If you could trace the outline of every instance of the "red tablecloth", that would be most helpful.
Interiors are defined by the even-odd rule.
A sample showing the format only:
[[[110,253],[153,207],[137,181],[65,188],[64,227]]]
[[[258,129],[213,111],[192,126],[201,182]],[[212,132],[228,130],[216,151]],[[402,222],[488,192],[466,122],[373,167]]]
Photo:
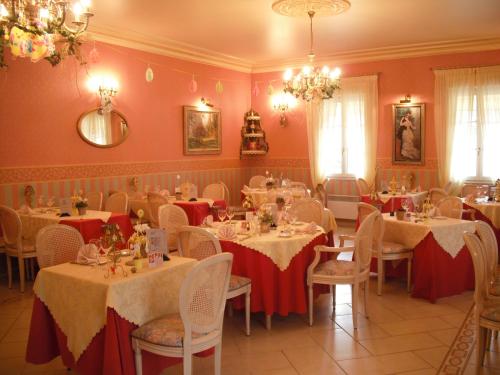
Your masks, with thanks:
[[[206,202],[189,202],[177,201],[173,203],[182,208],[186,213],[188,217],[189,224],[193,226],[198,226],[202,224],[205,217],[212,213],[209,204]],[[216,200],[213,205],[223,208],[226,208],[226,202],[223,200]],[[217,216],[214,214],[214,220],[218,220]]]
[[[320,235],[303,248],[301,252],[294,257],[286,270],[282,272],[271,259],[261,253],[230,241],[220,241],[223,251],[231,252],[234,256],[232,270],[232,274],[248,277],[252,280],[251,305],[251,312],[257,312],[264,311],[267,316],[276,313],[285,316],[291,313],[307,313],[307,288],[306,281],[307,269],[314,258],[314,246],[327,244],[327,239],[325,235]],[[242,308],[244,304],[243,298],[239,297],[235,302],[236,308]]]
[[[468,249],[464,246],[454,259],[448,253],[443,250],[433,237],[432,233],[428,233],[426,237],[415,247],[412,268],[412,279],[413,287],[412,296],[427,299],[433,303],[439,298],[445,297],[461,293],[465,291],[474,289],[474,272],[471,258]],[[388,277],[406,277],[407,261],[398,262],[395,269],[391,261],[385,261],[385,272]],[[376,259],[372,260],[371,270],[376,272],[377,266]]]
[[[485,222],[488,223],[495,233],[496,239],[497,239],[497,243],[499,255],[500,257],[500,228],[496,228],[488,217],[487,217],[478,210],[477,210],[470,206],[465,203],[464,204],[464,209],[474,209],[475,211],[475,218],[476,220],[480,220]],[[467,220],[471,220],[470,213],[467,212],[463,214],[463,219]]]
[[[46,363],[60,355],[65,366],[72,369],[77,373],[83,375],[135,375],[134,353],[131,344],[130,333],[136,326],[120,316],[111,308],[107,309],[107,324],[94,338],[77,362],[67,348],[67,339],[54,320],[47,307],[35,295],[26,355],[26,361],[35,364],[41,364]],[[143,351],[143,375],[158,374],[165,368],[181,362],[182,358],[172,358],[159,356]],[[198,354],[200,356],[207,356],[213,354],[213,348]]]
[[[102,225],[105,223],[99,219],[76,219],[74,220],[61,220],[60,223],[71,226],[77,229],[81,234],[86,244],[92,239],[96,239],[102,237]],[[131,236],[134,231],[129,216],[125,214],[112,213],[108,221],[109,224],[118,224],[126,241]]]
[[[397,196],[391,197],[391,199],[385,203],[380,200],[373,202],[372,201],[369,195],[361,195],[361,201],[365,203],[372,204],[374,203],[381,206],[381,212],[386,213],[397,210],[401,208],[402,202],[406,198],[409,202],[409,210],[413,212],[414,208],[413,201],[405,197]],[[392,202],[395,204],[392,206]]]

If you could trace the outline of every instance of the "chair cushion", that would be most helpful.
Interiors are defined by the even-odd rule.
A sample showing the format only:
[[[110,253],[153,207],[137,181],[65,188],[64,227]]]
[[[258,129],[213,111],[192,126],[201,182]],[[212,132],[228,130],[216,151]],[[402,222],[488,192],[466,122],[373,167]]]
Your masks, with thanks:
[[[500,307],[490,307],[485,309],[484,309],[482,313],[481,314],[481,318],[487,319],[496,322],[500,322]]]
[[[398,253],[406,252],[409,250],[403,246],[404,245],[398,243],[392,242],[383,241],[382,243],[383,249],[383,253],[391,254]]]
[[[132,337],[154,344],[171,347],[183,347],[184,327],[180,315],[176,313],[167,315],[149,322],[138,328],[132,332]],[[204,335],[193,333],[193,339]]]
[[[336,260],[330,260],[319,264],[314,270],[314,274],[318,275],[333,276],[350,276],[354,274],[355,262],[350,261]]]
[[[240,288],[245,286],[251,283],[251,279],[244,277],[235,275],[231,275],[229,286],[229,291],[233,291]]]

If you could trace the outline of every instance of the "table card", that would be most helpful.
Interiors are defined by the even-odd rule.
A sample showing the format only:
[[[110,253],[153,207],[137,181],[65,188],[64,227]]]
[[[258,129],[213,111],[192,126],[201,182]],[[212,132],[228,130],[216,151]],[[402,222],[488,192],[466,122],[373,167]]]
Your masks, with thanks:
[[[163,253],[161,252],[153,252],[149,251],[148,254],[148,264],[149,268],[152,268],[160,266],[163,264]]]
[[[63,215],[67,216],[71,216],[72,212],[72,202],[71,198],[61,198],[60,201],[60,210],[61,216]]]
[[[148,253],[157,252],[161,254],[164,254],[168,256],[168,248],[165,233],[163,229],[146,229],[146,233]]]

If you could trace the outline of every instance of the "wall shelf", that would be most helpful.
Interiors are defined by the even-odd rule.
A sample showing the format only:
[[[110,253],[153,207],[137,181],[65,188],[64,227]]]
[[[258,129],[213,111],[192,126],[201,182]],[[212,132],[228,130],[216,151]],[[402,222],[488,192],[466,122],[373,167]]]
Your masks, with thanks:
[[[263,155],[267,154],[269,147],[265,139],[265,132],[262,130],[260,122],[260,117],[258,113],[251,109],[244,115],[244,124],[241,130],[241,138],[242,136],[240,151],[240,158],[244,155],[248,156]]]

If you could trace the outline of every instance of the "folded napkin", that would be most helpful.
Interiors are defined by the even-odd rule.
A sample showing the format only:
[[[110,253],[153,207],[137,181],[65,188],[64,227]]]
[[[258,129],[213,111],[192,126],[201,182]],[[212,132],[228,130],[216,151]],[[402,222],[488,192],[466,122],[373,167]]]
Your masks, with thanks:
[[[217,233],[219,238],[223,240],[231,240],[237,237],[237,235],[233,226],[231,225],[224,225],[219,228]]]
[[[98,252],[96,245],[92,244],[86,244],[81,247],[80,248],[78,253],[76,262],[79,264],[93,264],[97,262]]]
[[[318,227],[316,223],[314,222],[312,222],[308,224],[307,225],[304,229],[301,230],[302,233],[309,234],[313,234],[317,231]]]
[[[31,215],[35,213],[35,211],[27,205],[23,204],[19,210],[18,209],[18,213],[25,215]]]
[[[213,217],[213,215],[209,215],[205,217],[203,221],[203,225],[210,227],[212,226],[214,222]]]

